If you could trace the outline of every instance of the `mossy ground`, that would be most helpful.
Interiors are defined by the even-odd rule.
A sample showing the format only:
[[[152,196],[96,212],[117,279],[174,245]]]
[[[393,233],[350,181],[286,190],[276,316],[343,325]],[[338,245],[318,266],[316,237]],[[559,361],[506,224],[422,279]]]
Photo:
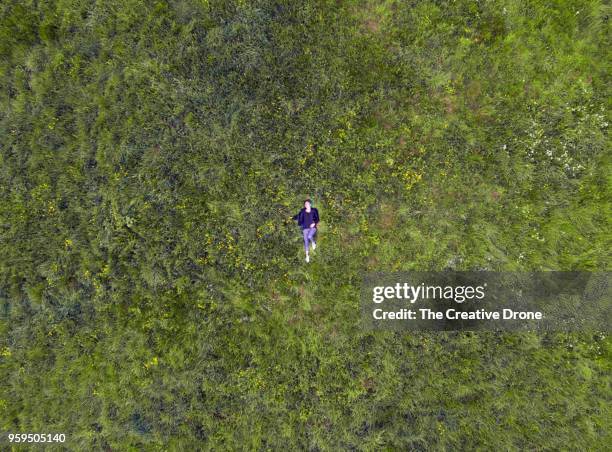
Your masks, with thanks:
[[[49,2],[9,1],[0,5],[0,221],[1,225],[0,430],[7,432],[66,432],[68,448],[79,450],[301,449],[416,450],[603,450],[610,441],[610,341],[604,334],[368,333],[359,328],[359,292],[362,274],[369,270],[608,270],[610,266],[610,97],[606,47],[610,49],[609,5],[599,1],[513,2],[355,2],[103,1],[66,0]],[[306,195],[313,197],[322,221],[313,260],[305,265],[298,227],[290,220]]]

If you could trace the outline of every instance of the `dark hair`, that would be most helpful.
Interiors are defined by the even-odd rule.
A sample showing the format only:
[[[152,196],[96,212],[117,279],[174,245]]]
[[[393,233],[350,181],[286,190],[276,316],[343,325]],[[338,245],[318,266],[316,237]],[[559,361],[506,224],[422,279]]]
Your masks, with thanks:
[[[306,199],[305,199],[303,203],[305,204],[306,202],[310,202],[308,203],[312,204],[311,200],[308,198]]]

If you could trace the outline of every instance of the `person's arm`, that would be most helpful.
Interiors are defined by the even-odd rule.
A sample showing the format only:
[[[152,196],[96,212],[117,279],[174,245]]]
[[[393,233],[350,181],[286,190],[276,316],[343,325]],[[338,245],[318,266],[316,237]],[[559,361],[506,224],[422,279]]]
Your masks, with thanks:
[[[318,227],[319,219],[318,211],[315,207],[315,209],[313,209],[313,221],[315,225],[315,228]]]

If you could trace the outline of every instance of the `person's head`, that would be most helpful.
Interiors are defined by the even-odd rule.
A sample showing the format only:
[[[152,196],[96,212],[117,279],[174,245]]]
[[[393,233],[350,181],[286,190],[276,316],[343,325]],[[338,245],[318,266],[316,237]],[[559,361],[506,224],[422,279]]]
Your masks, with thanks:
[[[307,210],[308,209],[311,207],[311,201],[310,199],[306,199],[305,201],[304,199],[304,206]]]

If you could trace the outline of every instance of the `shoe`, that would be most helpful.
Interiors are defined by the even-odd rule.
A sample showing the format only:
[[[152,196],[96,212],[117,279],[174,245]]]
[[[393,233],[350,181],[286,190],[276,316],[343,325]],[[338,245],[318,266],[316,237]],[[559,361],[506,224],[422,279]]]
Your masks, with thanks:
[[[307,263],[310,261],[309,256],[310,255],[306,255],[306,259],[305,259]]]
[[[312,242],[312,249],[315,250],[316,248],[316,243],[314,242]]]

